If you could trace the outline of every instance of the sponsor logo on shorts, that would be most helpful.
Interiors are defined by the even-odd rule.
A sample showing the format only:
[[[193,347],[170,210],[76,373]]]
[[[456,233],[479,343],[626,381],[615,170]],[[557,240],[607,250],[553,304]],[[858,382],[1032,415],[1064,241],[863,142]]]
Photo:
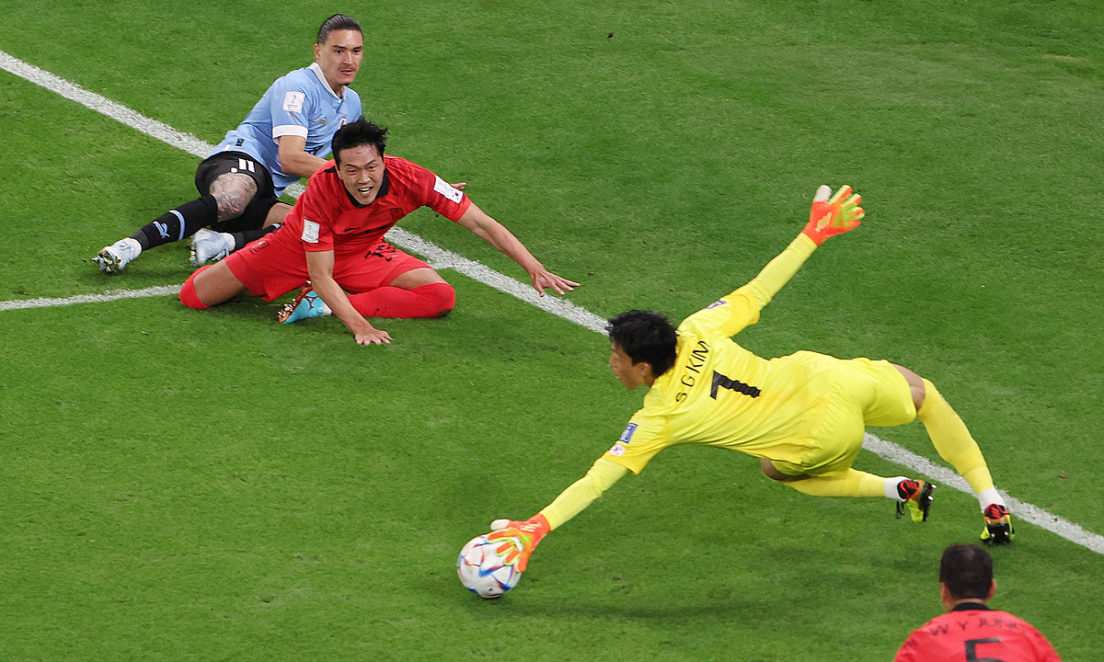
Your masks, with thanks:
[[[282,108],[286,111],[294,113],[302,111],[303,105],[305,98],[305,94],[297,91],[287,91],[285,95]]]
[[[618,441],[620,443],[630,443],[633,435],[639,424],[633,423],[629,423],[624,430],[621,435]]]
[[[309,243],[319,243],[320,228],[320,224],[306,219],[303,219],[303,229],[301,237],[302,241]]]
[[[435,191],[455,203],[459,203],[461,200],[463,195],[461,191],[453,187],[438,176],[437,175],[434,187]]]

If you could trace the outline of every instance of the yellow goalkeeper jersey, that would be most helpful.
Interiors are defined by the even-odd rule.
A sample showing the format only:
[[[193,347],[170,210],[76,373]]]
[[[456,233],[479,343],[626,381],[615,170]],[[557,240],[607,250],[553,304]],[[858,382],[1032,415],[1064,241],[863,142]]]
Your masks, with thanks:
[[[657,378],[617,442],[603,457],[638,474],[654,455],[668,446],[687,444],[721,447],[761,457],[797,464],[814,445],[819,417],[808,415],[831,397],[831,372],[838,362],[835,358],[812,352],[803,352],[767,361],[742,347],[730,338],[747,326],[758,322],[760,311],[812,253],[816,244],[801,234],[751,282],[685,319],[678,327],[677,359],[672,368]]]

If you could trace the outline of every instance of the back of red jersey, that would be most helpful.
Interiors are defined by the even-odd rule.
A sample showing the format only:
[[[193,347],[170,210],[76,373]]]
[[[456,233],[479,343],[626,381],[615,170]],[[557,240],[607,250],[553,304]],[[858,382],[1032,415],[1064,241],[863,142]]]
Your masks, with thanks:
[[[898,651],[895,662],[930,662],[955,661],[995,662],[1061,662],[1059,657],[1045,637],[1030,624],[1009,613],[985,608],[971,608],[952,611],[935,618],[913,632]]]

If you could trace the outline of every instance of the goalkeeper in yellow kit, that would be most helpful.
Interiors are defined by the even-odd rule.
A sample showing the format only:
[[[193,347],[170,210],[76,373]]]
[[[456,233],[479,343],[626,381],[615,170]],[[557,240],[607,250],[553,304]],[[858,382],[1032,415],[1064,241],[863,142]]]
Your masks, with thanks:
[[[976,494],[986,523],[980,538],[991,543],[1009,543],[1013,534],[1009,511],[995,486],[979,447],[957,414],[929,381],[902,366],[860,358],[847,360],[805,351],[768,361],[741,347],[730,338],[759,319],[759,313],[825,239],[858,226],[863,215],[860,197],[845,186],[829,199],[830,189],[822,185],[815,195],[809,221],[797,238],[750,282],[686,319],[676,329],[661,315],[648,311],[631,310],[609,320],[612,374],[628,389],[649,386],[642,408],[634,414],[618,441],[579,479],[539,513],[527,521],[495,520],[490,538],[503,540],[501,551],[524,572],[529,556],[543,536],[581,512],[628,472],[639,473],[656,452],[673,445],[704,445],[740,451],[759,458],[766,477],[815,496],[884,497],[896,501],[899,515],[907,509],[914,521],[926,521],[932,503],[934,484],[901,476],[886,478],[851,468],[861,446],[866,425],[893,426],[921,419],[938,453],[964,477]]]

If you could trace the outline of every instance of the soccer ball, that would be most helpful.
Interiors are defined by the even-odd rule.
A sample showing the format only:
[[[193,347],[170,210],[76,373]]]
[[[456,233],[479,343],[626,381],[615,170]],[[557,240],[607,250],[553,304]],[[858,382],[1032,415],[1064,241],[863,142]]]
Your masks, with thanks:
[[[495,550],[503,544],[511,542],[508,538],[488,542],[486,535],[481,535],[469,541],[460,551],[457,562],[457,573],[463,586],[480,597],[486,599],[497,598],[513,588],[519,581],[522,573],[517,569],[515,564],[506,564],[502,557]],[[519,547],[521,542],[514,541]]]

